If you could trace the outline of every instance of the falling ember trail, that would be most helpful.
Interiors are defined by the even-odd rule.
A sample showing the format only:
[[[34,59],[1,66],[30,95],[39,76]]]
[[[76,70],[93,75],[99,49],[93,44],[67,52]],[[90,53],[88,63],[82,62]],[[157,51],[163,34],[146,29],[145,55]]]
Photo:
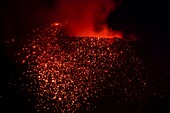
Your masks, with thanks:
[[[106,38],[86,37],[70,37],[60,33],[61,27],[61,23],[54,23],[54,24],[37,29],[31,36],[33,40],[29,44],[24,46],[16,58],[23,58],[17,61],[21,63],[20,65],[26,66],[23,72],[24,76],[31,81],[27,83],[23,83],[22,87],[26,86],[28,90],[36,99],[34,103],[36,103],[35,107],[37,111],[56,112],[65,112],[94,111],[98,107],[100,107],[95,104],[103,100],[102,98],[107,99],[107,94],[112,95],[111,98],[112,99],[118,94],[122,94],[117,100],[123,103],[136,102],[142,105],[145,97],[143,95],[148,91],[146,90],[147,86],[145,68],[142,61],[138,59],[131,48],[127,43],[120,39],[114,39],[114,43],[108,43],[111,39]],[[112,109],[118,108],[115,106],[122,106],[116,102],[112,101]],[[137,75],[135,79],[134,74]],[[132,64],[132,67],[128,66]],[[133,68],[135,70],[130,70]],[[144,71],[144,73],[140,72]]]
[[[114,38],[112,37],[122,38],[122,32],[118,31],[114,31],[108,27],[106,22],[110,12],[115,10],[116,6],[116,5],[114,2],[114,0],[71,0],[73,1],[67,0],[60,0],[57,7],[58,7],[58,15],[61,16],[62,20],[67,20],[68,22],[68,23],[65,30],[67,34],[76,37],[101,37]]]

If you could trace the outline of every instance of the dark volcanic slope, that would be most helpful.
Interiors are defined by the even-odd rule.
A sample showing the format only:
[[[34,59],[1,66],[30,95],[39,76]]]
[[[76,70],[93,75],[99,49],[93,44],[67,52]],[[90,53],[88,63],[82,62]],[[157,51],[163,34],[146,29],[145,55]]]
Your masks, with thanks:
[[[166,96],[168,91],[164,86],[158,84],[158,76],[160,73],[155,69],[145,64],[135,53],[133,49],[127,41],[120,39],[112,39],[92,37],[73,37],[65,36],[61,31],[61,26],[59,25],[51,24],[37,29],[31,34],[26,37],[27,41],[17,53],[17,62],[18,68],[21,81],[22,85],[22,88],[29,99],[31,106],[35,107],[36,111],[47,112],[79,112],[83,111],[90,112],[111,112],[122,113],[153,112],[152,107],[155,102],[157,106]],[[168,84],[164,85],[168,88]]]

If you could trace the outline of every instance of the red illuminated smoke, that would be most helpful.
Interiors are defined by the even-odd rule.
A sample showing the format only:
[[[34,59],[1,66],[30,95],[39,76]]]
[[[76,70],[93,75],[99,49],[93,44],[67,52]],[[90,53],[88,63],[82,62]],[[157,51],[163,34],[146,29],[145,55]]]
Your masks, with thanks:
[[[119,31],[114,31],[109,28],[108,27],[106,21],[110,12],[115,10],[116,6],[115,2],[111,0],[60,0],[57,6],[55,7],[58,7],[58,13],[62,20],[67,20],[67,26],[66,28],[67,34],[74,36],[79,36],[84,37],[82,36],[91,37],[102,37],[111,38],[116,37],[120,38],[122,37],[122,33]]]

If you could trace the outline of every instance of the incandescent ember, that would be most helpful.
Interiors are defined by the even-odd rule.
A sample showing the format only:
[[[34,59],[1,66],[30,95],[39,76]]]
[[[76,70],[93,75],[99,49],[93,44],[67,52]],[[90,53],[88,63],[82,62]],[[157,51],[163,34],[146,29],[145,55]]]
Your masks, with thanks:
[[[36,110],[44,112],[73,112],[94,111],[97,109],[105,110],[105,106],[109,112],[111,112],[122,111],[127,109],[123,105],[129,104],[128,105],[136,103],[140,106],[141,105],[145,105],[146,101],[148,98],[147,92],[150,87],[148,83],[149,79],[150,71],[147,70],[145,65],[136,55],[132,48],[127,42],[122,39],[115,38],[111,39],[110,38],[94,37],[75,37],[67,36],[62,33],[62,26],[59,24],[52,24],[36,29],[31,35],[27,36],[30,37],[30,41],[22,47],[24,48],[17,53],[18,57],[17,61],[20,65],[24,67],[22,75],[24,75],[23,79],[28,81],[26,82],[23,81],[23,89],[28,91],[36,99],[34,100]],[[124,107],[124,109],[120,108]],[[107,101],[109,104],[108,106]]]

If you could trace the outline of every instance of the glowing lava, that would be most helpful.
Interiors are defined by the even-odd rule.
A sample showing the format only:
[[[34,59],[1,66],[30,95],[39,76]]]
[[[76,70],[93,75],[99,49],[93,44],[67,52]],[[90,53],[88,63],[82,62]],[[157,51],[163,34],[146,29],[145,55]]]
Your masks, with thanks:
[[[75,38],[67,36],[61,33],[61,24],[56,23],[45,27],[42,27],[34,31],[34,33],[30,36],[32,40],[26,45],[22,49],[18,54],[18,60],[24,68],[23,73],[29,81],[25,85],[36,100],[33,100],[36,104],[35,108],[39,111],[56,112],[75,112],[91,111],[95,110],[96,106],[96,102],[98,102],[107,95],[112,95],[112,99],[115,95],[119,94],[124,95],[117,99],[125,102],[124,103],[139,100],[139,103],[142,103],[141,98],[143,99],[142,95],[145,93],[145,89],[147,85],[144,75],[147,73],[141,73],[142,71],[137,70],[144,70],[142,62],[135,56],[130,46],[126,43],[118,39],[113,39],[115,40],[113,44],[108,42],[112,39],[103,38],[91,37],[79,37]],[[117,101],[112,107],[118,105]],[[129,65],[134,65],[132,67]]]

